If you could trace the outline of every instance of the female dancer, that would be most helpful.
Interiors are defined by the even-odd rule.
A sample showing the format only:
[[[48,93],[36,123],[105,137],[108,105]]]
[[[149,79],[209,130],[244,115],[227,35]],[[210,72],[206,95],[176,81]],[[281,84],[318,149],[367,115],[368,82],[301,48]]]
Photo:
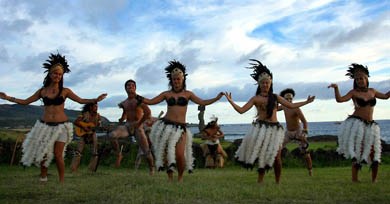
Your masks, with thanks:
[[[41,184],[45,184],[47,181],[47,171],[53,156],[55,156],[57,168],[59,175],[59,180],[61,184],[64,182],[64,172],[65,166],[63,157],[66,146],[72,140],[73,134],[73,128],[72,123],[67,121],[67,118],[64,112],[64,103],[67,98],[79,103],[83,104],[99,102],[105,98],[107,94],[103,94],[95,99],[83,99],[74,94],[71,89],[63,87],[63,74],[69,72],[69,66],[66,59],[58,53],[59,54],[50,54],[48,62],[43,64],[43,68],[45,68],[48,73],[43,82],[43,87],[36,91],[33,95],[26,99],[18,99],[8,96],[4,93],[0,91],[0,98],[3,99],[20,104],[26,105],[36,101],[41,98],[44,104],[44,113],[42,119],[36,122],[34,126],[27,135],[22,147],[23,147],[23,154],[21,162],[25,165],[30,166],[32,163],[41,168]]]
[[[373,119],[373,113],[376,102],[376,98],[383,99],[388,99],[390,96],[390,91],[384,94],[372,88],[368,88],[369,84],[368,80],[369,74],[368,68],[362,65],[353,63],[349,68],[346,75],[353,79],[354,79],[353,89],[348,92],[345,96],[340,96],[338,85],[334,84],[329,85],[328,88],[334,88],[336,101],[340,103],[348,101],[352,99],[354,104],[355,110],[353,114],[348,117],[340,128],[338,139],[339,146],[337,150],[339,153],[344,155],[346,159],[351,158],[352,160],[352,182],[359,182],[358,177],[358,171],[364,163],[371,164],[372,172],[372,182],[376,183],[381,154],[380,129],[378,125]]]
[[[236,153],[236,157],[238,161],[248,168],[253,168],[254,163],[258,160],[258,183],[262,183],[266,170],[269,170],[275,162],[274,169],[276,183],[280,184],[280,177],[282,169],[281,153],[281,149],[283,142],[283,127],[277,122],[277,108],[279,103],[288,108],[298,108],[313,101],[315,97],[314,96],[310,97],[304,102],[290,103],[283,98],[273,93],[272,78],[272,74],[267,67],[257,60],[251,59],[252,63],[250,68],[253,69],[252,78],[256,80],[258,84],[256,95],[251,98],[243,107],[241,107],[234,103],[231,96],[231,93],[225,93],[226,98],[236,111],[241,114],[246,112],[254,106],[257,108],[257,119],[249,131],[244,138]]]
[[[177,61],[170,61],[168,66],[165,69],[167,77],[169,80],[169,86],[170,90],[163,92],[154,98],[150,99],[144,98],[143,102],[150,105],[157,104],[165,100],[167,103],[167,112],[164,117],[153,124],[150,136],[155,156],[155,165],[159,171],[164,169],[164,166],[168,166],[167,172],[169,179],[172,183],[174,170],[177,165],[178,171],[178,182],[182,181],[182,177],[185,167],[191,172],[193,168],[192,143],[192,135],[190,131],[186,126],[186,116],[188,101],[190,100],[195,103],[201,105],[208,105],[214,103],[222,97],[223,93],[219,93],[218,96],[212,99],[204,100],[198,98],[195,94],[188,90],[186,90],[186,67]]]

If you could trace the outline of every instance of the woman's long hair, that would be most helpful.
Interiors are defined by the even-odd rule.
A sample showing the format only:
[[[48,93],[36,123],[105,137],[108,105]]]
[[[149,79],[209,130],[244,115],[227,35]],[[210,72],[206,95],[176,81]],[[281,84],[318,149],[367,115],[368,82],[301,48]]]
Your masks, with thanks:
[[[50,73],[49,71],[44,79],[43,83],[43,87],[48,87],[51,83]],[[63,89],[63,75],[62,77],[58,84],[59,84],[59,91],[58,95],[60,95]]]
[[[356,77],[355,75],[359,72],[361,72],[367,75],[367,88],[369,87],[369,83],[368,79],[369,75],[369,71],[367,66],[364,66],[360,64],[354,63],[352,63],[347,71],[346,77],[347,76],[348,76],[352,79],[354,79],[353,88],[354,89],[358,89],[357,82],[356,84],[355,77]]]
[[[353,84],[353,88],[354,90],[358,89],[358,86],[354,78]],[[367,77],[367,87],[366,88],[370,87],[369,86],[369,82]]]
[[[261,89],[260,85],[258,81],[259,77],[262,73],[267,73],[270,77],[272,81],[273,76],[269,69],[259,61],[255,59],[250,59],[251,62],[249,63],[251,66],[246,68],[253,69],[253,74],[252,72],[251,77],[258,83],[258,87],[256,93],[256,95],[260,95],[261,91]],[[268,92],[267,111],[267,118],[271,118],[273,114],[273,110],[275,105],[276,98],[274,94],[273,93],[273,84],[271,80],[271,85],[269,90]],[[257,116],[259,114],[258,112]]]

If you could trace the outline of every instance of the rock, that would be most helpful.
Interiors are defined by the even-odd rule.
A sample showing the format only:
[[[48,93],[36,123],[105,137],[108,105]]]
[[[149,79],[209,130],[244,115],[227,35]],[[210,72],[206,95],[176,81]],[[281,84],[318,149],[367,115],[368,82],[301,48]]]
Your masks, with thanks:
[[[317,135],[319,136],[315,136],[309,137],[307,138],[309,142],[314,141],[338,141],[338,137],[333,135]]]
[[[385,141],[381,140],[382,150],[382,152],[390,152],[390,144],[387,144]]]

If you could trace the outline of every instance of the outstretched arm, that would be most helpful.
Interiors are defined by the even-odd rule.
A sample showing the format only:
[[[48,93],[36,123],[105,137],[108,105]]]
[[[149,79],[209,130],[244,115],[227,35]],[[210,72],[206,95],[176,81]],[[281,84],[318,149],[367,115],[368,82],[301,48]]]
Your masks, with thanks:
[[[157,104],[161,102],[165,99],[166,99],[166,94],[167,93],[166,91],[159,94],[159,95],[151,99],[145,98],[144,97],[142,102],[148,105],[152,105]]]
[[[232,98],[231,93],[225,92],[225,94],[224,94],[228,101],[238,113],[242,114],[248,111],[254,104],[254,97],[253,97],[242,107],[241,107],[233,102]]]
[[[193,93],[190,90],[189,93],[190,91],[190,95],[189,99],[195,103],[201,105],[206,106],[204,105],[209,105],[217,101],[218,100],[224,95],[223,92],[221,92],[214,98],[206,100],[203,100],[198,97]]]
[[[382,93],[374,89],[375,91],[375,97],[379,99],[389,99],[390,95],[390,91],[385,94]]]
[[[286,100],[282,97],[278,95],[277,94],[277,99],[279,103],[280,103],[284,106],[291,109],[298,108],[309,103],[313,102],[315,98],[315,96],[308,96],[307,100],[302,102],[292,103],[290,103],[290,102]]]
[[[339,91],[338,86],[337,84],[332,84],[327,87],[329,88],[334,88],[335,96],[336,101],[339,103],[345,102],[350,100],[351,99],[353,95],[352,96],[352,91],[348,92],[345,96],[341,96]]]
[[[41,89],[40,89],[33,94],[33,95],[26,99],[18,99],[14,97],[7,96],[4,92],[0,92],[0,98],[12,102],[24,105],[26,105],[36,101],[40,98],[40,93]]]
[[[107,94],[106,93],[102,94],[95,99],[85,99],[81,98],[75,94],[72,90],[67,88],[66,97],[70,98],[72,100],[81,104],[95,103],[96,101],[96,103],[102,101],[105,97],[106,99]]]

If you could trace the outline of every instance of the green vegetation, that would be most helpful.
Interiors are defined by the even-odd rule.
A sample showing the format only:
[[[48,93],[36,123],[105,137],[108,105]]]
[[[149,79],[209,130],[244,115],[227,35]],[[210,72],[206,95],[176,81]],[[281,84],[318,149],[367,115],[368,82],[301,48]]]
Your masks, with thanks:
[[[65,184],[59,186],[57,172],[53,163],[49,171],[48,183],[44,185],[39,185],[39,169],[34,167],[26,168],[18,167],[0,166],[0,203],[271,203],[387,203],[390,198],[390,165],[381,165],[377,184],[371,184],[370,173],[366,167],[359,173],[361,183],[357,184],[351,182],[351,171],[350,167],[318,168],[314,169],[314,177],[309,177],[306,170],[302,168],[291,168],[283,169],[281,185],[275,184],[273,171],[267,173],[263,184],[256,184],[257,176],[256,171],[247,171],[239,167],[233,167],[212,170],[208,169],[197,169],[194,174],[185,174],[183,183],[168,183],[166,173],[160,172],[151,178],[148,174],[148,170],[145,166],[135,174],[133,169],[125,168],[116,169],[109,167],[101,167],[96,174],[88,172],[85,166],[82,166],[77,174],[70,174],[68,168],[65,177]]]
[[[309,142],[309,150],[316,150],[320,148],[326,150],[336,149],[337,147],[337,142],[335,141],[317,142],[318,141],[313,142],[315,141],[311,142]],[[299,146],[297,142],[291,142],[287,144],[286,147],[289,151],[291,151],[297,148],[299,148]]]
[[[287,150],[283,158],[282,185],[275,184],[273,170],[267,173],[263,184],[256,184],[257,172],[243,169],[232,160],[236,148],[233,143],[224,140],[222,144],[229,156],[224,169],[217,169],[213,170],[200,168],[204,161],[198,148],[193,148],[197,167],[194,174],[185,174],[183,183],[167,183],[167,175],[163,172],[159,172],[153,177],[148,176],[148,168],[144,160],[137,174],[134,173],[133,165],[138,149],[136,145],[129,140],[122,140],[124,157],[120,168],[114,168],[115,155],[111,150],[111,143],[100,138],[100,148],[107,150],[102,157],[97,173],[88,172],[87,167],[90,157],[90,149],[87,145],[84,151],[79,172],[75,174],[69,173],[69,165],[72,159],[72,152],[77,146],[77,141],[73,141],[70,145],[65,160],[66,164],[65,185],[58,185],[58,176],[54,161],[49,170],[49,182],[45,185],[39,185],[39,168],[29,167],[25,169],[21,165],[8,166],[16,138],[24,135],[23,130],[0,130],[0,183],[0,203],[268,203],[272,202],[281,203],[386,203],[390,198],[390,156],[383,154],[378,180],[378,184],[371,184],[369,168],[365,165],[359,175],[361,183],[355,184],[351,182],[351,162],[334,155],[337,142],[310,142],[310,148],[313,159],[314,177],[309,177],[302,156],[292,154],[297,151],[298,143],[291,143],[287,145]],[[194,147],[204,142],[198,138],[194,138]],[[20,158],[20,146],[15,158]],[[337,159],[329,159],[328,154]]]
[[[10,130],[0,129],[0,139],[3,140],[7,140],[9,139],[13,141],[16,141],[17,138],[21,139],[25,137],[25,134],[30,130],[26,129],[14,129]]]

